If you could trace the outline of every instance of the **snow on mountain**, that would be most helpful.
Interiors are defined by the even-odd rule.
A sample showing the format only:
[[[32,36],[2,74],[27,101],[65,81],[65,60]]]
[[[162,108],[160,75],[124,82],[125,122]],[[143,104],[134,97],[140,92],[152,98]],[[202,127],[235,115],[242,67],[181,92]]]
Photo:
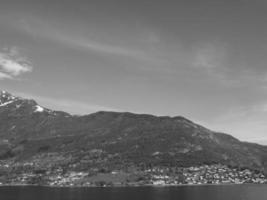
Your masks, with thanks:
[[[42,112],[46,111],[50,113],[52,111],[48,109],[46,109],[39,105],[33,100],[24,99],[19,97],[14,96],[11,94],[3,90],[2,92],[0,89],[0,107],[5,107],[5,106],[13,104],[14,105],[16,109],[18,109],[27,105],[27,109],[31,112],[35,113],[36,112]]]
[[[18,99],[17,97],[13,96],[9,93],[5,91],[0,91],[0,106],[2,107],[12,103]]]
[[[5,106],[14,102],[15,101],[10,101],[0,104],[0,108],[1,107]]]
[[[44,112],[45,109],[42,107],[38,105],[35,106],[36,108],[34,112]]]

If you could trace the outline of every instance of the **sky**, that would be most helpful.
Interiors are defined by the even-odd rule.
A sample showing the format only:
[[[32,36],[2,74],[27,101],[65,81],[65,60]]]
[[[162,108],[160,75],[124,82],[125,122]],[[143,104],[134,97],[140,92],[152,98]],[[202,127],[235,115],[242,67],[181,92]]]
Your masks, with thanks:
[[[146,113],[156,115],[183,116],[213,130],[230,134],[242,140],[267,144],[267,2],[263,0],[163,0],[105,0],[45,0],[16,0],[0,0],[0,88],[22,97],[35,99],[40,105],[51,109],[67,111],[73,114],[87,114],[102,110],[125,112]]]

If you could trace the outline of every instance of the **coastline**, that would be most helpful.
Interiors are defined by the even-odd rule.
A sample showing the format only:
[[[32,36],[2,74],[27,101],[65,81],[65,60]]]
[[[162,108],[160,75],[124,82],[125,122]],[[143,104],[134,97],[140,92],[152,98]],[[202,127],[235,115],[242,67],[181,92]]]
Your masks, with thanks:
[[[89,185],[85,186],[81,185],[71,185],[73,186],[67,185],[58,186],[60,185],[47,185],[29,184],[4,184],[0,185],[0,189],[2,187],[35,187],[54,188],[139,188],[146,187],[159,188],[178,187],[195,187],[202,186],[200,187],[209,186],[239,186],[243,185],[256,186],[263,186],[267,185],[267,184],[261,183],[220,183],[218,184],[186,184],[166,185],[155,185],[151,184],[139,185],[111,185],[113,186],[107,185],[103,186]]]

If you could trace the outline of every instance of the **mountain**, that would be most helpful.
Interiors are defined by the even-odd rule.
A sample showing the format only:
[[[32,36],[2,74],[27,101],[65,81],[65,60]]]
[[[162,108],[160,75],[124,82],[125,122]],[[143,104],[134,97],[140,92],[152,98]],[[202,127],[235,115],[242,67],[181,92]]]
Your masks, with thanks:
[[[119,169],[127,168],[133,166],[192,166],[218,163],[232,166],[243,167],[266,171],[267,167],[267,147],[252,143],[242,142],[235,138],[227,134],[212,131],[185,118],[180,116],[174,117],[163,116],[159,117],[145,114],[136,114],[125,112],[104,112],[104,111],[82,116],[73,115],[63,112],[51,110],[38,105],[36,101],[17,97],[5,91],[0,91],[0,156],[1,162],[12,163],[34,163],[39,166],[48,167],[61,166],[68,169],[77,169],[81,170],[90,168]]]

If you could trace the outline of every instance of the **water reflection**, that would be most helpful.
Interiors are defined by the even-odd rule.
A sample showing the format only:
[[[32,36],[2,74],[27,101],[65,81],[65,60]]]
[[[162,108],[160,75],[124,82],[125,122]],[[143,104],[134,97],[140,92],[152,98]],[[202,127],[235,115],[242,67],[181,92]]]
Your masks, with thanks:
[[[0,187],[0,199],[7,200],[210,200],[260,200],[266,200],[267,192],[267,186],[263,185],[237,185],[233,186],[227,185],[229,186],[196,186],[174,187],[149,187],[115,188],[60,188],[38,187]]]

